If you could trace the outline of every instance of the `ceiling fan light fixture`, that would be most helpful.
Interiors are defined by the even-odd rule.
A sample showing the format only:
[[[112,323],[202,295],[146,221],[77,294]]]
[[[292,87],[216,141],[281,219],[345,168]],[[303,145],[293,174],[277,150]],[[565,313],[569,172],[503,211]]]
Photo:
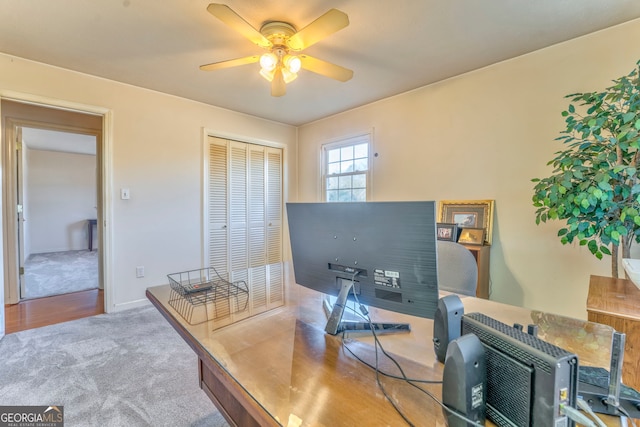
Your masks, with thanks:
[[[260,64],[263,71],[269,72],[275,70],[276,67],[278,63],[278,58],[274,53],[270,52],[263,54],[260,58]]]
[[[294,74],[298,73],[301,68],[302,63],[299,57],[291,55],[286,55],[283,60],[285,68],[290,72]]]
[[[286,84],[296,79],[298,72],[303,69],[343,82],[350,80],[353,76],[353,71],[337,65],[311,57],[305,54],[290,55],[289,52],[299,52],[313,45],[328,36],[349,25],[349,20],[346,14],[336,9],[331,9],[303,28],[299,31],[291,24],[281,21],[270,21],[263,24],[258,31],[227,5],[212,3],[207,8],[208,12],[258,46],[267,50],[266,54],[216,62],[200,66],[200,70],[209,71],[259,62],[261,66],[259,73],[271,84],[271,95],[276,96],[282,96],[286,94]]]
[[[288,84],[297,78],[297,74],[292,72],[287,68],[286,67],[282,67],[281,69],[284,82]]]
[[[276,69],[275,67],[271,70],[265,70],[263,67],[260,71],[259,74],[267,80],[267,81],[272,82],[275,74]]]

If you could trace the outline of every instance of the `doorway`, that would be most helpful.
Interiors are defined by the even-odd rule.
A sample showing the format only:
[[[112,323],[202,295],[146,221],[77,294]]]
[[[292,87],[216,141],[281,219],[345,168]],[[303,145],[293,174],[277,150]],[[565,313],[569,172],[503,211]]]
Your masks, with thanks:
[[[97,224],[103,224],[103,175],[102,158],[103,116],[24,102],[2,99],[0,108],[2,112],[3,198],[4,300],[4,304],[24,304],[26,300],[86,289],[104,289],[104,258],[102,228]],[[74,252],[90,255],[92,266],[79,288],[60,285],[73,281],[76,285],[82,280],[63,278],[56,283],[52,270],[40,270],[39,277],[48,283],[37,289],[33,274],[37,269],[31,261],[43,261],[44,256],[59,255],[57,262]],[[74,270],[73,266],[61,267],[57,271]],[[43,262],[53,264],[50,259]],[[104,301],[100,310],[104,312]]]
[[[98,271],[99,243],[94,232],[97,225],[97,186],[96,137],[93,135],[31,127],[20,127],[16,129],[21,141],[17,154],[18,235],[20,300],[40,298],[99,288]]]

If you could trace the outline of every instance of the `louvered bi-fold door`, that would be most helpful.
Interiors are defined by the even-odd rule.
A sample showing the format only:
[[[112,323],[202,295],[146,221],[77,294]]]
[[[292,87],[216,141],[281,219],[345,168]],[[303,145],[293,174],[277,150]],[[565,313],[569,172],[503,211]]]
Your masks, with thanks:
[[[266,148],[266,196],[267,204],[266,209],[267,229],[267,238],[266,242],[267,252],[268,280],[268,302],[270,307],[279,306],[284,304],[284,278],[282,258],[282,220],[283,216],[282,207],[282,202],[283,198],[282,191],[283,186],[282,181],[282,165],[283,161],[282,156],[282,149]]]
[[[281,241],[282,225],[282,155],[279,149],[210,137],[209,182],[209,262],[220,272],[224,271],[229,281],[245,280],[249,287],[249,309],[245,312],[232,316],[234,321],[284,304],[283,274]]]
[[[228,166],[227,141],[216,138],[209,138],[209,156],[208,196],[208,267],[213,267],[223,278],[228,279],[228,232],[227,228],[228,220]]]

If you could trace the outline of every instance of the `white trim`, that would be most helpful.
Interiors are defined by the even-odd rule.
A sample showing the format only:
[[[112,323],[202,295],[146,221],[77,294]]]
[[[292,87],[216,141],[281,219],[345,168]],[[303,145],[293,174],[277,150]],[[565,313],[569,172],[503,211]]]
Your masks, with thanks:
[[[366,197],[366,201],[373,200],[373,169],[374,159],[377,155],[374,149],[374,134],[375,128],[372,128],[368,131],[364,131],[345,135],[327,140],[320,144],[320,165],[319,169],[320,173],[319,186],[320,197],[318,198],[323,202],[327,202],[326,197],[326,178],[327,172],[326,167],[327,163],[326,154],[328,150],[338,148],[344,146],[351,146],[359,143],[353,141],[359,138],[368,138],[368,167],[366,172],[367,178]]]
[[[112,247],[113,243],[113,204],[111,203],[113,192],[113,115],[112,110],[108,110],[103,113],[103,131],[102,168],[103,190],[102,195],[103,217],[102,232],[103,240],[102,244],[103,254],[103,266],[104,304],[106,313],[110,313],[115,306],[113,302],[115,301],[116,288],[113,284],[113,251]]]
[[[238,142],[247,143],[264,146],[285,149],[286,145],[282,143],[276,142],[269,140],[262,139],[239,134],[224,132],[217,131],[206,128],[203,128],[204,138],[204,142],[206,143],[207,136],[217,137],[218,138],[236,141]]]
[[[209,219],[208,212],[209,199],[208,194],[208,187],[205,183],[209,174],[209,152],[210,146],[208,142],[209,132],[205,127],[202,130],[201,159],[201,175],[200,179],[201,191],[201,216],[200,214],[201,222],[200,232],[201,242],[201,259],[200,268],[205,268],[209,254],[208,243],[207,245],[208,235],[207,237],[208,228],[207,224]]]
[[[100,166],[102,170],[102,196],[103,216],[102,233],[103,239],[102,243],[104,298],[104,308],[107,313],[112,312],[116,307],[113,303],[115,299],[115,290],[112,280],[113,262],[112,245],[113,231],[111,226],[113,217],[113,207],[111,201],[113,182],[113,112],[108,108],[78,103],[54,98],[50,98],[37,95],[6,90],[0,90],[0,99],[4,99],[59,109],[65,109],[82,113],[102,116],[103,120],[102,129],[102,162]]]
[[[139,308],[151,305],[150,299],[145,298],[123,303],[114,304],[110,313],[114,313],[118,312],[132,309]]]
[[[68,101],[55,98],[49,98],[37,95],[23,93],[7,90],[0,90],[0,98],[25,103],[29,103],[42,106],[51,106],[59,109],[63,109],[96,115],[104,115],[111,111],[104,107],[100,107]]]

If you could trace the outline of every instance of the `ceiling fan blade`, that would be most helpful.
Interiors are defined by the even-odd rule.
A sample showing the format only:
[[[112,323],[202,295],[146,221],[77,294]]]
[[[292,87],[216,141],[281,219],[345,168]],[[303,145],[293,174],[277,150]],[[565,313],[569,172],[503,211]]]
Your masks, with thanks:
[[[255,55],[251,56],[224,61],[203,65],[199,66],[200,70],[206,71],[210,71],[232,67],[253,63],[257,62],[261,59],[259,55]]]
[[[336,9],[332,9],[327,12],[289,38],[288,45],[291,49],[298,51],[306,48],[312,45],[330,35],[349,25],[349,20],[346,14]]]
[[[297,55],[301,60],[301,67],[309,71],[343,82],[350,80],[353,76],[353,71],[351,70],[326,61],[321,60],[307,55]]]
[[[279,97],[286,94],[286,83],[285,83],[281,68],[278,67],[275,71],[271,86],[271,95],[275,97]]]
[[[255,44],[261,47],[266,48],[271,47],[271,42],[262,35],[259,31],[254,28],[235,12],[226,5],[222,4],[211,3],[207,8],[207,11],[230,27],[238,32]]]

